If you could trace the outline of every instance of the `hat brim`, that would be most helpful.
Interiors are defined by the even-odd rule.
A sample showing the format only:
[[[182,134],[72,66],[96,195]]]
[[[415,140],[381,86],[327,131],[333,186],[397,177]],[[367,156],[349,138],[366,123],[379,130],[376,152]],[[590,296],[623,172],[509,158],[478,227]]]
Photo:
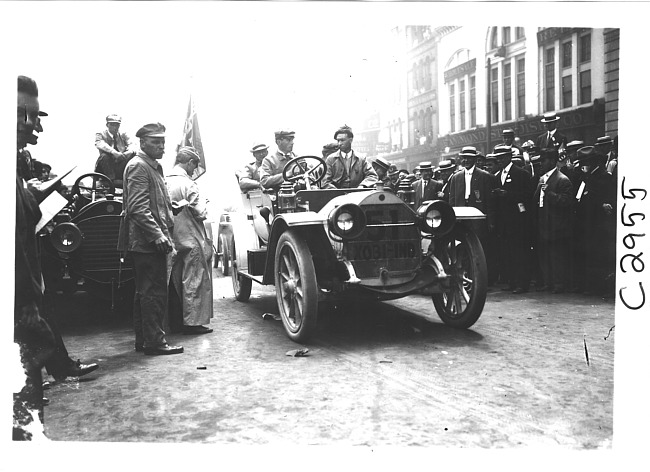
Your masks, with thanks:
[[[166,136],[165,133],[150,133],[148,134],[142,135],[139,137],[164,137]]]
[[[47,112],[43,111],[39,111],[38,114],[38,116],[49,116]]]
[[[560,118],[556,116],[556,117],[552,119],[548,119],[548,120],[544,118],[541,120],[539,120],[543,123],[550,123],[555,122],[560,120]]]

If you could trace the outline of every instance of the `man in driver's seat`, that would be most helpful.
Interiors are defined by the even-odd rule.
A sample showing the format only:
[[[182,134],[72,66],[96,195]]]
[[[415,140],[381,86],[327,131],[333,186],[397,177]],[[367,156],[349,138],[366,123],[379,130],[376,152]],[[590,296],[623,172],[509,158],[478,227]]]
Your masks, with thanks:
[[[282,175],[284,167],[290,160],[297,156],[292,152],[293,148],[295,133],[294,131],[281,130],[275,132],[275,139],[278,149],[276,153],[265,157],[262,162],[259,172],[260,178],[260,182],[263,188],[268,190],[271,189],[277,191],[280,187],[284,180]]]
[[[326,160],[327,169],[322,184],[322,188],[354,188],[373,187],[378,180],[377,174],[370,163],[363,157],[357,155],[352,149],[352,141],[354,136],[350,127],[346,125],[337,130],[334,136],[339,145],[339,150],[329,155]]]

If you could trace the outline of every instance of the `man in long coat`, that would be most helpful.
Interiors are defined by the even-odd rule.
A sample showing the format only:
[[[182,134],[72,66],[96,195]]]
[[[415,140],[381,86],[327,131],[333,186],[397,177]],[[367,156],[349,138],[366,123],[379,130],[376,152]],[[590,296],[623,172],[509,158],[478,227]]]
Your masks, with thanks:
[[[533,198],[532,207],[536,216],[538,232],[537,236],[539,262],[545,284],[537,291],[551,290],[554,294],[566,291],[569,280],[569,251],[572,233],[572,206],[573,188],[569,178],[557,168],[558,152],[554,149],[543,151],[541,155],[541,174]]]
[[[530,282],[527,263],[530,251],[529,228],[530,220],[528,216],[530,204],[530,176],[526,171],[516,166],[511,162],[512,156],[512,149],[507,146],[497,146],[494,151],[501,169],[497,174],[497,187],[494,191],[497,204],[497,232],[499,239],[499,260],[501,265],[500,274],[508,285],[504,290],[510,290],[514,293],[522,293],[528,291]]]
[[[165,137],[165,127],[159,123],[150,123],[139,129],[136,135],[140,140],[141,149],[127,165],[124,172],[123,216],[118,243],[118,250],[130,252],[134,261],[136,289],[134,302],[133,317],[135,336],[135,350],[150,355],[161,355],[183,353],[183,346],[170,346],[167,342],[163,327],[167,313],[169,275],[168,270],[173,249],[172,233],[173,229],[172,205],[164,179],[162,167],[158,161],[164,155]]]
[[[479,239],[484,250],[488,267],[488,285],[492,285],[496,277],[496,255],[491,249],[489,242],[489,232],[494,231],[496,226],[496,215],[495,198],[493,191],[497,186],[497,177],[477,167],[476,162],[479,154],[475,147],[467,146],[462,148],[459,155],[460,161],[463,166],[463,170],[455,173],[449,180],[449,202],[453,207],[470,206],[478,209],[488,217],[484,220],[469,221],[470,226]]]
[[[166,178],[172,204],[183,208],[174,218],[173,238],[177,254],[172,270],[171,278],[175,291],[181,302],[182,308],[184,334],[203,334],[210,333],[214,330],[203,325],[209,324],[213,312],[212,281],[212,243],[209,239],[203,222],[207,217],[206,201],[200,197],[198,185],[190,177],[198,166],[200,158],[195,149],[190,147],[181,147],[177,154],[175,165]]]

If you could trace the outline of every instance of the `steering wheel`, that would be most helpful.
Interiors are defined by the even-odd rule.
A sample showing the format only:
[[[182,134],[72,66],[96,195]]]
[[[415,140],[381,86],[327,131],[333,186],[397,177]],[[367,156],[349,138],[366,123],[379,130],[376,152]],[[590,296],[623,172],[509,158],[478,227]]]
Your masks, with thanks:
[[[109,194],[115,194],[115,186],[111,179],[105,175],[100,173],[92,172],[81,175],[75,182],[72,188],[72,195],[92,201],[94,201],[98,198],[102,197],[104,198]]]
[[[295,182],[306,176],[307,176],[309,185],[315,185],[322,181],[325,175],[327,168],[327,164],[322,158],[315,156],[300,156],[290,160],[284,167],[282,176],[285,181]]]

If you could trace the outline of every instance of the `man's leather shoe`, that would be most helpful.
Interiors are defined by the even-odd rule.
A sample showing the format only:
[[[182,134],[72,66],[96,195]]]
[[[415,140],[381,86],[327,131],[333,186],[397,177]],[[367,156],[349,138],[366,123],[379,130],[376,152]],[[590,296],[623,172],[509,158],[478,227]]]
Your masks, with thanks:
[[[528,289],[527,289],[520,287],[515,289],[511,292],[514,294],[519,294],[523,293],[528,292]]]
[[[82,364],[79,359],[77,362],[69,366],[66,372],[66,377],[79,377],[87,374],[92,372],[100,366],[96,363],[86,364]]]
[[[144,355],[167,355],[183,353],[185,349],[181,346],[170,346],[167,344],[151,347],[144,347]]]
[[[197,326],[184,326],[183,329],[183,334],[188,335],[208,334],[213,332],[213,330],[214,329],[199,325],[195,325]]]

